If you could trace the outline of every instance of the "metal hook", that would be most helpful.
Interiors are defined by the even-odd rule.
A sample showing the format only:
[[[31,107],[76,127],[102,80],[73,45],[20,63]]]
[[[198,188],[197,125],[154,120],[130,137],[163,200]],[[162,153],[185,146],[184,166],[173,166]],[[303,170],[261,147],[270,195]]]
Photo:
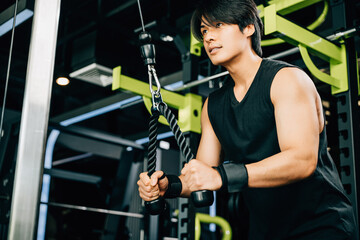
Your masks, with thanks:
[[[154,92],[152,94],[152,99],[153,109],[157,110],[158,112],[159,110],[159,106],[161,103],[165,104],[162,99],[162,97],[160,93],[156,94],[158,93]]]
[[[160,95],[161,85],[158,79],[155,68],[153,67],[155,66],[149,65],[148,64],[148,68],[149,82],[150,91],[153,95],[154,91],[152,87],[153,86],[152,81],[153,77],[155,79],[155,83],[156,83],[157,90],[155,91],[156,95]]]

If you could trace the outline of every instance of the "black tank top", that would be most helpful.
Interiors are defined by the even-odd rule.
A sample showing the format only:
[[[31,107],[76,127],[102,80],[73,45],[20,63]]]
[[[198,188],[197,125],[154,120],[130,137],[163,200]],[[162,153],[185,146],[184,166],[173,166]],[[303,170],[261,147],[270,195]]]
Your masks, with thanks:
[[[325,129],[320,135],[317,167],[313,175],[304,180],[284,186],[271,188],[248,188],[242,192],[245,204],[249,212],[249,239],[259,240],[264,239],[349,239],[354,232],[354,217],[352,208],[349,200],[346,196],[333,161],[327,151],[326,134]],[[257,162],[280,152],[275,122],[274,109],[270,96],[270,90],[273,79],[279,70],[285,67],[295,67],[286,63],[267,59],[263,59],[259,69],[250,87],[241,102],[237,101],[233,92],[234,82],[230,81],[220,89],[210,94],[208,101],[208,113],[211,124],[225,154],[225,160],[237,163],[247,164]]]

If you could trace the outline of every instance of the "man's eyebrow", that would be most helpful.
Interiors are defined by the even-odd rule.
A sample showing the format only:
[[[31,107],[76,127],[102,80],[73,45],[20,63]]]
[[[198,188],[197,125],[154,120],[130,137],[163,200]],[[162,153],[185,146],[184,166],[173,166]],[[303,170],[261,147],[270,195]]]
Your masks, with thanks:
[[[210,27],[210,24],[208,24],[203,21],[202,20],[200,27],[200,29],[206,27]]]

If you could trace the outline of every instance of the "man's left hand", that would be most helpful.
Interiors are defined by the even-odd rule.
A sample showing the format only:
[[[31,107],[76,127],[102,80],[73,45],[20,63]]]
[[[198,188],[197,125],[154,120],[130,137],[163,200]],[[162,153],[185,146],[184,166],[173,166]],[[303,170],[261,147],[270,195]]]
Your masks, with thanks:
[[[214,169],[210,166],[199,160],[194,159],[187,163],[184,167],[181,172],[183,176],[183,182],[191,192],[202,190],[211,190],[216,191],[220,189],[222,185],[221,177],[217,170]]]

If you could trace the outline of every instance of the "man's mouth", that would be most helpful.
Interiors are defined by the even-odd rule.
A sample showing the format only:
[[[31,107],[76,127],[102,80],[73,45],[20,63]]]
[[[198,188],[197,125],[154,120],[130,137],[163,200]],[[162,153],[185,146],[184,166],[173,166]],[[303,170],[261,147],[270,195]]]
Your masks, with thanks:
[[[221,47],[212,47],[209,49],[209,53],[212,54],[217,52]]]

